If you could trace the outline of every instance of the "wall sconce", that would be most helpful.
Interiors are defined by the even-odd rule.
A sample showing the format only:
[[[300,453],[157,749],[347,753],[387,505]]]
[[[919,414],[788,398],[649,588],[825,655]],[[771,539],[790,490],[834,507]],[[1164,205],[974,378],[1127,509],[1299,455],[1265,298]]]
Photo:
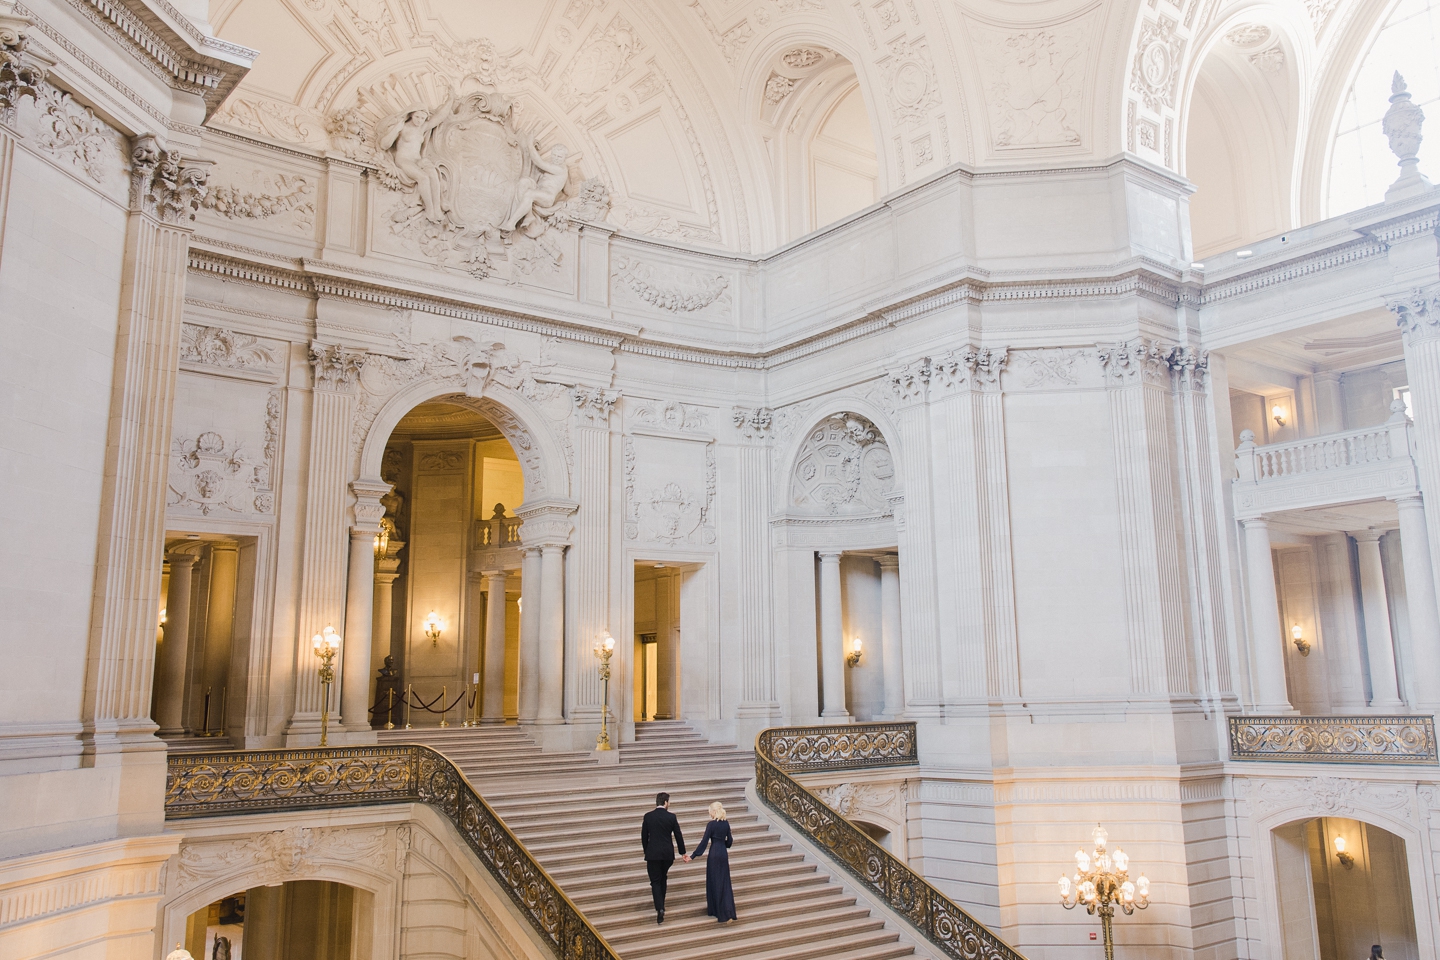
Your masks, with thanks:
[[[1355,861],[1353,856],[1345,851],[1346,842],[1344,837],[1337,835],[1334,839],[1334,843],[1337,858],[1347,870],[1353,869]]]
[[[1303,657],[1308,657],[1311,650],[1311,643],[1303,637],[1303,631],[1300,625],[1297,623],[1292,626],[1291,631],[1294,645]]]
[[[862,656],[862,638],[856,637],[853,642],[853,647],[846,657],[847,664],[851,667],[855,667],[860,663]]]
[[[425,630],[425,636],[432,640],[432,646],[438,646],[438,640],[444,628],[444,622],[440,617],[436,611],[432,610],[427,616],[424,622]]]
[[[1284,405],[1280,403],[1272,404],[1271,414],[1278,427],[1283,427],[1286,421],[1287,411]]]
[[[375,558],[378,560],[383,559],[387,556],[389,543],[389,532],[382,526],[381,530],[374,537],[373,545]]]
[[[159,625],[162,629],[167,623],[167,608],[162,608],[159,615]]]

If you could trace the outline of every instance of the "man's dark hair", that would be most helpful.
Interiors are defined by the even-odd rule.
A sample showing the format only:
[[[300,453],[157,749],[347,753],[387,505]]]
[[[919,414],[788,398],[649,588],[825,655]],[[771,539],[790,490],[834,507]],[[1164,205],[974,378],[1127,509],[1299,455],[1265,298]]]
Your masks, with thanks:
[[[659,792],[656,796],[656,806],[663,806],[669,802],[670,796],[667,792]]]

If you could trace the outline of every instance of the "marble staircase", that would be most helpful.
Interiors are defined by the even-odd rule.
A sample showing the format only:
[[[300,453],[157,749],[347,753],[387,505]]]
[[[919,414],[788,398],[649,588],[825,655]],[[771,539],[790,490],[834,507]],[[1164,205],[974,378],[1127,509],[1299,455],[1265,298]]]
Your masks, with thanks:
[[[753,776],[753,753],[729,745],[713,744],[681,721],[654,721],[637,725],[636,741],[619,746],[619,764],[599,764],[590,753],[543,752],[517,727],[487,727],[393,731],[382,734],[382,742],[421,742],[449,756],[624,960],[880,960],[917,956],[911,937],[861,903],[833,874],[839,869],[805,854],[765,823],[747,803],[744,787]],[[677,861],[671,871],[665,924],[657,925],[639,843],[640,822],[661,789],[667,791],[690,850],[703,833],[710,801],[724,803],[735,837],[730,860],[739,922],[722,926],[705,915],[705,863]]]

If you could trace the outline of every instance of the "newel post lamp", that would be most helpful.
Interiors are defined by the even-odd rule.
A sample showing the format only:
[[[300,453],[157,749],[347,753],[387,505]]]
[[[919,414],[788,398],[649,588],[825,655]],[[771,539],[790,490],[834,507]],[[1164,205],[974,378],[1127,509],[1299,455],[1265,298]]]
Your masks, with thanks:
[[[324,691],[322,706],[320,747],[328,746],[328,706],[331,686],[334,680],[334,661],[342,640],[331,625],[327,625],[322,632],[314,635],[312,642],[314,653],[320,661],[318,672]]]
[[[1067,910],[1083,903],[1089,915],[1101,917],[1106,960],[1114,960],[1112,923],[1117,905],[1128,916],[1136,909],[1145,909],[1149,903],[1149,880],[1142,874],[1133,883],[1128,876],[1129,857],[1118,847],[1112,853],[1107,848],[1108,833],[1098,824],[1093,833],[1094,851],[1088,855],[1082,848],[1075,853],[1076,870],[1073,878],[1062,875],[1059,879],[1060,902]]]
[[[616,641],[608,633],[598,638],[594,647],[594,652],[599,662],[599,671],[603,686],[602,729],[597,738],[596,751],[613,751],[608,731],[608,687],[611,674],[611,659]]]

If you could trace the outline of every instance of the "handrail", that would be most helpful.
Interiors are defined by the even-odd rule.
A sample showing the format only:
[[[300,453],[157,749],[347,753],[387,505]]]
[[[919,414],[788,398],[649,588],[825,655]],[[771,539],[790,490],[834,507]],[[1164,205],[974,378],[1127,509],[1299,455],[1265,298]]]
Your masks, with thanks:
[[[426,803],[449,819],[484,866],[497,880],[561,960],[620,960],[611,947],[449,759],[429,748],[414,743],[376,746],[215,752],[169,756],[164,814],[169,821],[250,813],[415,802]]]
[[[824,727],[769,728],[760,732],[755,743],[757,796],[769,807],[825,850],[847,871],[879,896],[931,943],[956,960],[1024,960],[1023,956],[995,936],[991,931],[799,783],[786,771],[803,772],[918,765],[915,723],[896,722]]]

